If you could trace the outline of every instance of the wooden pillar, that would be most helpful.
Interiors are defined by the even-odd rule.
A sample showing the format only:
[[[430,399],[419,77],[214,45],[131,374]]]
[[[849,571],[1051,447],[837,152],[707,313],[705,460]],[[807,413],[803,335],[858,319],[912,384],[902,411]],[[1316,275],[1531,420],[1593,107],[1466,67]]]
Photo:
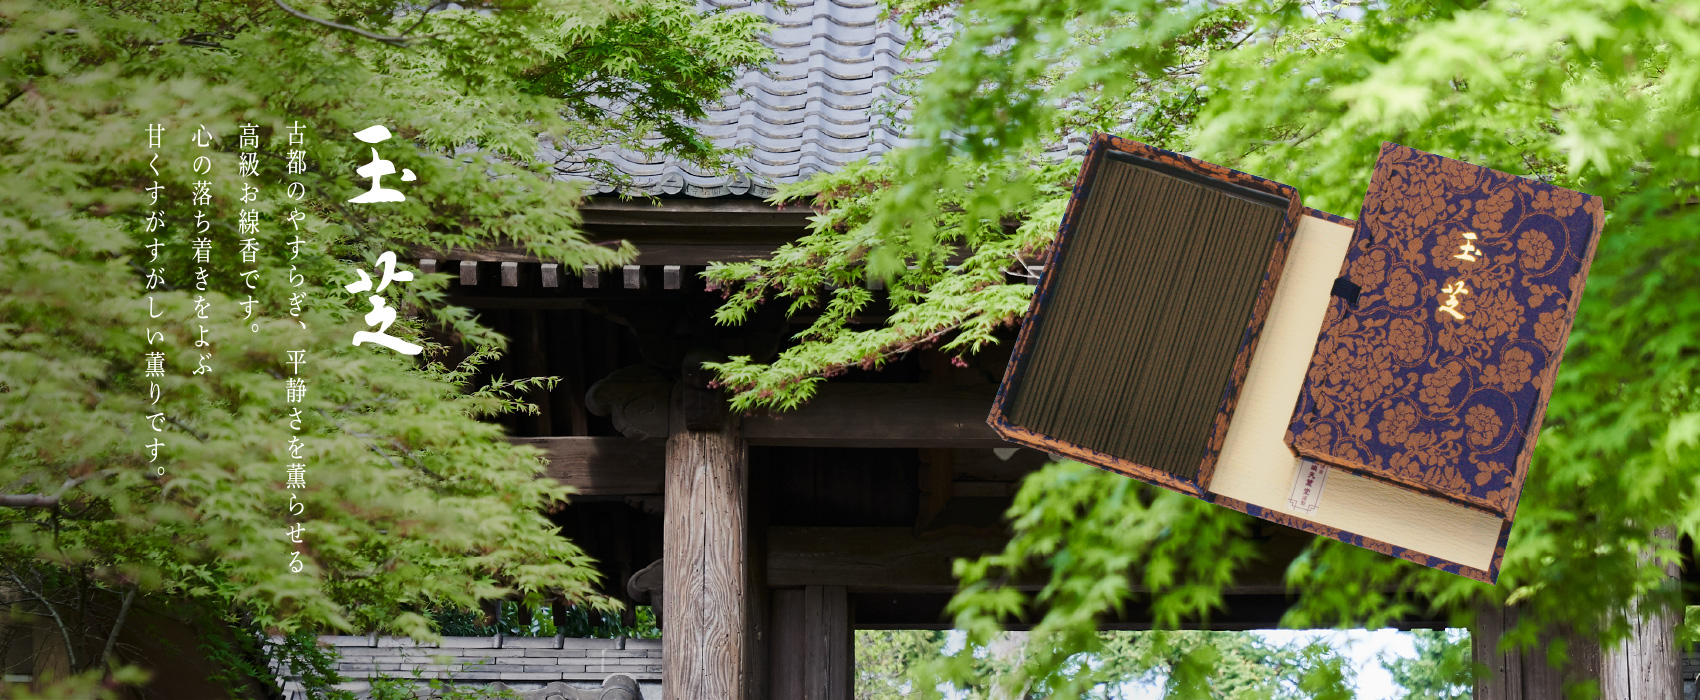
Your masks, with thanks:
[[[774,589],[771,594],[770,700],[851,700],[854,692],[854,645],[853,616],[845,586],[807,586],[801,589]]]
[[[808,636],[805,645],[804,674],[805,700],[850,700],[853,693],[854,643],[853,621],[846,586],[809,586],[804,588],[804,629]]]
[[[1498,646],[1505,630],[1516,623],[1516,607],[1502,607],[1486,603],[1476,605],[1474,625],[1470,631],[1472,661],[1486,667],[1486,675],[1476,678],[1472,696],[1474,700],[1510,700],[1523,698],[1521,661],[1524,656],[1516,651],[1501,651]]]
[[[1477,679],[1473,697],[1477,700],[1554,700],[1565,697],[1562,686],[1566,683],[1600,678],[1600,651],[1597,644],[1556,630],[1543,631],[1533,648],[1501,650],[1499,644],[1503,633],[1517,624],[1519,613],[1518,606],[1500,606],[1484,602],[1476,607],[1476,624],[1472,631],[1472,658],[1488,667],[1488,676]],[[1569,659],[1565,668],[1553,668],[1546,663],[1548,645],[1563,638]]]
[[[1681,697],[1681,652],[1675,637],[1675,629],[1681,622],[1680,615],[1667,610],[1656,616],[1635,621],[1632,636],[1604,652],[1602,660],[1601,700],[1674,700]]]
[[[745,648],[746,652],[744,700],[770,700],[769,686],[770,610],[767,574],[768,566],[768,537],[769,514],[767,492],[768,477],[759,469],[751,469],[748,476],[750,495],[748,514],[749,535],[746,540],[747,584],[746,601],[748,616]]]
[[[526,377],[536,377],[549,376],[548,359],[550,353],[542,311],[531,311],[523,314],[516,314],[514,318],[519,327],[515,333],[520,337],[514,348],[520,355],[521,374]],[[548,391],[538,388],[526,392],[526,400],[538,407],[538,414],[527,417],[526,423],[529,435],[540,436],[554,435],[551,397]]]
[[[663,576],[663,697],[667,700],[724,700],[744,695],[749,632],[747,537],[747,452],[738,434],[736,416],[724,415],[713,430],[696,420],[694,428],[687,427],[683,405],[686,386],[674,390],[666,455]]]
[[[1600,700],[1660,700],[1680,698],[1682,689],[1681,673],[1682,655],[1674,630],[1682,623],[1683,611],[1662,607],[1649,616],[1633,615],[1632,630],[1629,638],[1603,651]],[[1665,573],[1674,585],[1680,585],[1680,570],[1674,562],[1665,566]],[[1655,537],[1669,544],[1675,537],[1674,527],[1655,530]]]
[[[1500,651],[1497,645],[1504,631],[1517,624],[1517,607],[1478,606],[1476,627],[1472,632],[1472,650],[1475,660],[1488,666],[1490,676],[1477,680],[1475,700],[1533,700],[1560,697],[1564,681],[1598,680],[1601,700],[1679,700],[1681,696],[1681,653],[1674,630],[1682,622],[1682,611],[1662,608],[1646,618],[1635,614],[1630,637],[1603,650],[1597,640],[1568,637],[1566,641],[1571,661],[1566,669],[1552,669],[1545,664],[1546,646],[1559,635],[1543,632],[1535,649]],[[1662,528],[1655,535],[1667,541],[1674,537],[1674,528]],[[1680,573],[1674,563],[1665,567],[1665,576],[1676,580]]]

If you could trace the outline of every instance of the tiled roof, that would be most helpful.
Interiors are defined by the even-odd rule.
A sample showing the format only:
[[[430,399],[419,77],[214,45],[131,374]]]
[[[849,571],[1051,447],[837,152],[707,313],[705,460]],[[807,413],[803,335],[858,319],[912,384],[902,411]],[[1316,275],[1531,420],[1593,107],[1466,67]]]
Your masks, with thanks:
[[[775,51],[775,59],[761,69],[748,71],[737,79],[738,92],[727,91],[699,125],[701,132],[723,148],[749,148],[748,154],[737,159],[735,176],[716,175],[668,158],[655,159],[605,146],[581,150],[578,155],[605,159],[631,178],[637,189],[649,194],[706,197],[749,194],[764,196],[772,192],[774,184],[801,180],[816,172],[833,170],[866,156],[875,156],[901,144],[899,121],[903,113],[880,107],[895,97],[892,81],[906,66],[902,52],[908,35],[895,21],[884,16],[879,0],[798,0],[787,13],[769,3],[753,4],[747,0],[698,0],[702,7],[763,13],[772,23],[764,42]],[[599,193],[613,192],[613,187],[599,184]]]

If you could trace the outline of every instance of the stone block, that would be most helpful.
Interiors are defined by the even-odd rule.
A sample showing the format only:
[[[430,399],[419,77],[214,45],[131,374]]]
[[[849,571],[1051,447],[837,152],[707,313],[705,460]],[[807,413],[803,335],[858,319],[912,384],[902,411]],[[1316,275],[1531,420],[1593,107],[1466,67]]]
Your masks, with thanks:
[[[559,680],[561,675],[557,672],[551,672],[547,673],[537,672],[513,672],[505,671],[498,674],[500,679],[504,681],[512,680],[523,681],[544,681]]]
[[[621,648],[619,642],[623,640],[613,639],[577,638],[563,638],[563,649],[608,649]]]
[[[439,646],[446,649],[450,648],[465,649],[496,649],[496,641],[495,637],[444,637]]]
[[[422,643],[410,638],[402,637],[378,637],[376,646],[380,647],[397,648],[436,648],[440,645],[436,643]]]
[[[502,641],[502,648],[535,649],[541,649],[550,650],[559,649],[559,640],[554,637],[505,637]]]

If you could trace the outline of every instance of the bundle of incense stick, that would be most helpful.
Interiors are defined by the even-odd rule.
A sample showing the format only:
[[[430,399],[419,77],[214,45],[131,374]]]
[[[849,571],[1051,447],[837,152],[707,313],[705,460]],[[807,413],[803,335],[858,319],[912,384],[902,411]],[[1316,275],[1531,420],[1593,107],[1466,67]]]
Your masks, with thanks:
[[[1036,371],[1006,398],[1008,419],[1033,431],[1185,478],[1197,477],[1202,455],[1263,276],[1287,214],[1288,201],[1263,192],[1207,179],[1126,154],[1112,153],[1102,162],[1072,229],[1073,248],[1046,273],[1057,276],[1027,360]]]

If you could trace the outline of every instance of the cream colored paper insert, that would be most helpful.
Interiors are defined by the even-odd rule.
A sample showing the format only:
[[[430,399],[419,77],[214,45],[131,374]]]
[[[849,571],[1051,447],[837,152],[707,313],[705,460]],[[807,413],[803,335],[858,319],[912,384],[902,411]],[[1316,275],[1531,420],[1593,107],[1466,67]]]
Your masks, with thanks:
[[[1503,520],[1495,516],[1339,469],[1331,469],[1314,511],[1298,511],[1289,506],[1287,498],[1301,462],[1285,444],[1284,437],[1313,353],[1329,301],[1332,285],[1348,250],[1352,228],[1308,215],[1300,219],[1284,270],[1208,490],[1238,500],[1482,570],[1489,568]]]

